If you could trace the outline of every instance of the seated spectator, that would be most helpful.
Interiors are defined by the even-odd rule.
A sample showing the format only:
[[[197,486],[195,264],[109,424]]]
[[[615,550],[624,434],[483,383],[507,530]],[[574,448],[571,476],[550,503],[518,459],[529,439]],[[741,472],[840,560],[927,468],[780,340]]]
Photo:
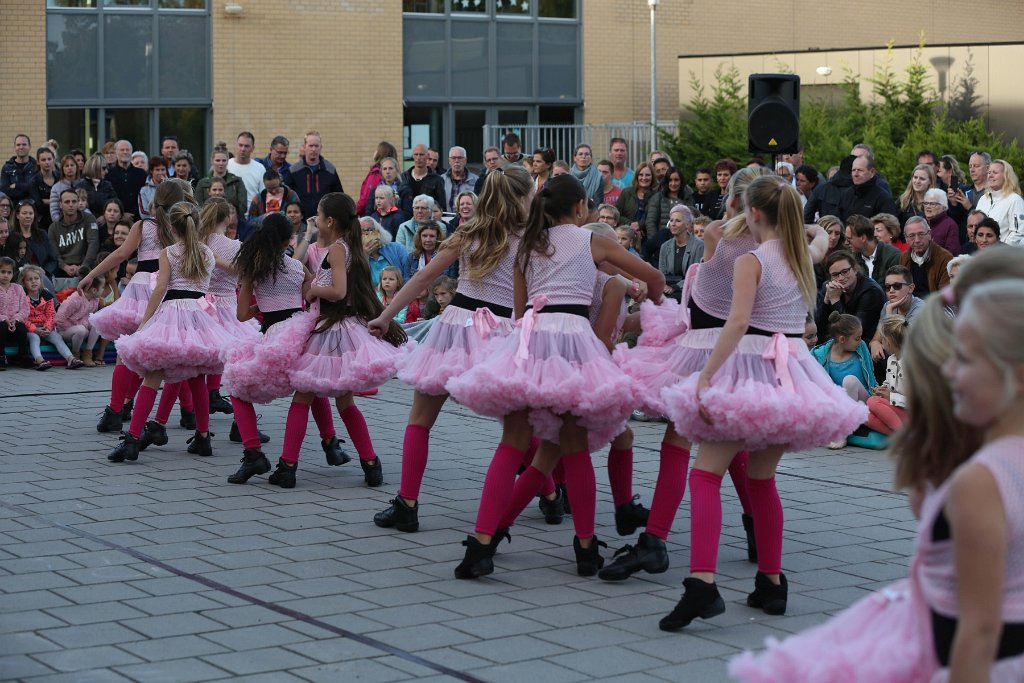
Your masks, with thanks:
[[[284,185],[280,173],[275,170],[267,170],[263,175],[263,182],[264,188],[253,199],[248,212],[248,221],[254,221],[269,213],[282,212],[290,205],[300,205],[299,198],[296,192]]]
[[[445,276],[439,276],[432,284],[430,290],[430,296],[426,307],[425,318],[430,319],[434,318],[440,315],[451,302],[457,290],[457,281],[451,277]]]
[[[99,233],[94,220],[84,214],[78,207],[79,198],[73,190],[65,190],[60,195],[61,213],[60,220],[54,222],[49,229],[49,239],[58,258],[58,266],[55,274],[54,284],[58,291],[65,287],[76,286],[81,276],[95,265],[95,257],[99,250]]]
[[[141,219],[154,217],[149,210],[151,204],[158,185],[167,180],[168,176],[168,169],[166,160],[161,156],[157,155],[150,158],[149,163],[150,174],[145,184],[139,194],[139,215]]]
[[[82,173],[78,164],[74,156],[68,154],[61,157],[60,168],[60,176],[51,189],[49,206],[51,222],[59,220],[61,216],[61,210],[59,197],[61,192],[68,189],[73,189],[76,183],[82,179]]]
[[[978,225],[975,231],[975,242],[978,253],[991,248],[1004,246],[1005,242],[1001,241],[1001,233],[1000,224],[994,219],[990,217],[985,217]]]
[[[0,257],[0,370],[6,370],[8,365],[6,350],[7,346],[16,346],[20,364],[24,367],[32,367],[32,362],[27,337],[26,322],[29,313],[28,298],[22,286],[14,281],[16,265],[14,260],[8,257]]]
[[[908,247],[906,241],[902,239],[902,231],[898,220],[893,214],[881,213],[871,217],[870,220],[874,227],[875,236],[878,241],[896,247],[901,252],[905,252]]]
[[[955,281],[957,275],[962,265],[971,259],[971,255],[965,254],[960,255],[955,257],[947,263],[947,271],[949,275],[951,284]]]
[[[457,213],[455,217],[449,222],[447,230],[449,234],[454,232],[458,227],[471,219],[475,213],[476,204],[478,197],[474,192],[464,191],[456,199]]]
[[[250,207],[247,201],[247,190],[241,178],[228,171],[229,156],[226,147],[216,146],[211,156],[211,164],[209,174],[199,179],[196,184],[195,191],[195,197],[198,204],[202,205],[210,195],[210,185],[214,179],[221,179],[224,187],[224,192],[221,196],[235,206],[240,215],[246,213]]]
[[[701,216],[697,216],[694,220],[694,235],[695,235],[703,240],[705,230],[712,221],[711,216],[703,215]]]
[[[887,301],[883,306],[879,320],[879,325],[869,344],[873,360],[879,361],[885,357],[881,336],[881,323],[892,316],[899,316],[905,319],[909,324],[918,314],[924,305],[924,301],[914,295],[914,286],[910,270],[903,266],[894,265],[887,272],[883,284]]]
[[[374,288],[378,285],[381,271],[388,266],[396,267],[400,273],[408,258],[408,251],[401,245],[391,241],[391,236],[373,217],[364,217],[359,220],[362,231],[362,239],[369,263]]]
[[[107,201],[111,199],[118,199],[117,194],[112,184],[105,179],[107,166],[102,154],[95,154],[86,162],[82,179],[74,183],[73,188],[85,190],[87,197],[87,207],[92,216],[97,217],[102,216]]]
[[[975,240],[977,227],[987,216],[981,211],[975,209],[968,212],[965,222],[965,229],[962,237],[965,241],[961,242],[961,247],[960,254],[965,255],[974,254],[978,248]]]
[[[415,236],[419,226],[434,222],[443,229],[442,241],[447,235],[447,225],[440,222],[442,217],[434,217],[434,210],[440,208],[430,195],[422,194],[414,198],[412,205],[412,217],[399,225],[395,233],[392,233],[396,241],[408,251],[412,249]]]
[[[149,159],[146,153],[140,150],[138,151],[134,151],[131,157],[131,164],[135,167],[140,169],[148,173],[149,169]]]
[[[826,271],[828,278],[818,293],[815,318],[819,333],[832,336],[828,326],[832,313],[850,314],[860,320],[863,336],[872,339],[875,333],[885,297],[879,285],[858,270],[855,256],[848,251],[842,250],[831,253],[826,259]]]
[[[858,265],[863,267],[871,278],[882,285],[890,268],[899,263],[901,255],[898,249],[880,241],[875,237],[876,231],[870,220],[863,216],[855,214],[847,218],[845,227],[846,243],[847,247],[855,253],[859,261]]]
[[[671,237],[668,231],[667,226],[670,211],[675,205],[682,204],[686,205],[693,209],[693,193],[691,189],[686,183],[681,170],[671,166],[666,173],[660,188],[651,196],[643,227],[646,235],[644,246],[646,260],[652,263],[656,261],[661,245]]]
[[[77,369],[85,366],[80,357],[80,352],[73,351],[66,345],[62,334],[58,331],[56,321],[57,317],[53,295],[42,289],[42,271],[38,267],[28,266],[22,270],[20,279],[27,296],[29,311],[25,323],[30,353],[35,370],[48,370],[52,365],[41,356],[41,341],[45,339],[67,363],[67,369]],[[92,291],[93,300],[98,305],[98,288]],[[92,306],[92,311],[97,310],[98,306]],[[77,304],[72,301],[72,308]],[[82,340],[78,340],[80,348]]]
[[[402,287],[404,283],[403,277],[399,269],[392,266],[386,266],[381,270],[376,288],[377,297],[385,307],[389,305],[397,293]],[[407,306],[395,315],[394,320],[399,324],[404,324],[406,321]]]
[[[112,250],[115,226],[125,217],[123,203],[117,198],[109,199],[105,202],[101,213],[95,218],[101,241],[101,249]]]
[[[826,263],[828,256],[835,252],[844,248],[844,226],[837,216],[831,215],[825,215],[816,220],[817,224],[825,230],[828,237],[828,242],[825,257],[821,262],[814,264],[814,268],[817,284],[819,288],[823,285],[828,278],[827,273]]]
[[[884,321],[879,328],[881,332],[881,343],[888,357],[886,363],[885,382],[872,390],[872,394],[866,401],[870,413],[866,424],[868,428],[885,435],[891,435],[901,427],[906,417],[906,396],[907,390],[901,361],[903,342],[908,329],[908,321],[901,316],[894,315]]]
[[[1009,245],[1021,245],[1024,241],[1024,201],[1020,193],[1021,190],[1017,176],[1013,168],[1007,161],[996,159],[989,166],[987,178],[988,182],[988,191],[978,201],[976,208],[998,222],[1000,239]]]
[[[399,234],[400,228],[409,218],[395,205],[396,197],[390,186],[384,185],[378,185],[373,191],[373,211],[369,214],[394,238]],[[430,203],[434,201],[424,194],[414,200],[414,214],[415,216],[417,202],[424,198]]]
[[[606,224],[610,227],[615,228],[622,224],[619,211],[614,205],[608,204],[598,204],[598,222],[602,222]],[[640,232],[638,230],[634,232]]]
[[[419,226],[414,241],[414,246],[407,259],[402,270],[402,274],[405,280],[409,279],[429,263],[436,254],[441,240],[442,228],[433,222]],[[445,270],[445,274],[453,277],[457,267],[457,262]]]
[[[863,339],[863,327],[860,319],[854,316],[833,311],[827,319],[830,340],[824,344],[813,349],[812,354],[822,365],[836,384],[842,387],[852,399],[864,403],[877,384],[870,353]],[[828,444],[829,449],[837,449],[845,447],[846,439]]]
[[[920,295],[936,292],[948,285],[949,281],[946,265],[952,256],[947,250],[932,241],[930,227],[925,219],[920,217],[912,217],[903,228],[909,246],[908,250],[902,254],[900,264],[910,269],[912,274],[916,292]]]
[[[672,238],[661,245],[659,255],[659,269],[665,276],[666,283],[664,294],[680,302],[687,271],[692,264],[700,263],[704,255],[704,242],[693,234],[693,214],[689,207],[681,204],[672,208],[669,215],[668,228]]]
[[[959,228],[957,224],[948,214],[948,203],[947,194],[938,188],[931,188],[925,192],[923,207],[925,216],[930,226],[933,242],[944,248],[954,256],[960,255],[960,247]]]
[[[641,256],[639,249],[640,245],[640,234],[628,226],[623,225],[614,228],[620,245],[626,249],[632,254],[638,257]]]
[[[19,266],[25,264],[40,266],[48,278],[52,279],[58,268],[58,255],[49,239],[48,234],[39,228],[35,207],[30,203],[25,203],[18,207],[16,215],[16,227],[11,232],[12,243],[8,255],[18,261]],[[14,242],[15,237],[20,238],[20,243],[26,250],[24,256],[14,252],[17,246]]]
[[[117,269],[108,270],[103,276],[99,288],[99,310],[111,305],[119,298],[120,292],[119,280],[122,273],[126,272],[128,262],[124,261]],[[83,354],[82,360],[86,367],[92,367],[105,365],[104,356],[110,341],[101,337],[91,357],[87,354]],[[97,257],[97,264],[102,263],[105,258],[111,254],[102,251]],[[130,225],[126,225],[124,235],[126,239]],[[58,319],[58,331],[61,331],[60,323]]]

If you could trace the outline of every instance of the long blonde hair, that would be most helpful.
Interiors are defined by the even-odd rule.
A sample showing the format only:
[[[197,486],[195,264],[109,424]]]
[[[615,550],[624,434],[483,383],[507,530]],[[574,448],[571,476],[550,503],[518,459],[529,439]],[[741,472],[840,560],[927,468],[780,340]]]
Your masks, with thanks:
[[[528,211],[523,200],[528,197],[533,187],[531,176],[520,164],[504,166],[488,172],[473,217],[458,227],[454,235],[442,243],[441,248],[461,248],[475,243],[473,250],[465,257],[469,270],[464,274],[472,279],[482,279],[496,270],[509,249],[510,235],[521,233],[528,217]]]
[[[995,164],[997,163],[1002,165],[1004,172],[1004,183],[1001,191],[1004,195],[1013,194],[1020,194],[1021,190],[1018,177],[1012,165],[1007,161],[1000,159],[995,159],[990,163]]]
[[[168,247],[177,241],[169,215],[170,210],[175,204],[187,200],[181,183],[173,183],[165,180],[157,187],[150,206],[150,210],[157,227],[157,234],[161,247]]]
[[[171,226],[184,248],[179,264],[183,276],[191,282],[197,283],[207,279],[210,273],[206,258],[206,252],[208,248],[201,240],[199,234],[199,227],[200,219],[198,207],[193,203],[186,201],[180,201],[173,205],[168,213]]]
[[[199,233],[200,240],[205,243],[216,230],[219,225],[229,218],[231,208],[228,201],[220,197],[210,197],[204,204],[200,212]]]
[[[723,239],[734,239],[749,233],[744,213],[745,204],[744,196],[747,189],[753,181],[760,177],[769,176],[775,176],[774,171],[766,167],[753,166],[740,169],[732,175],[728,184],[728,192],[724,206],[728,207],[736,199],[740,201],[739,213],[727,221],[723,229]]]
[[[756,178],[748,185],[743,195],[745,208],[756,208],[763,212],[767,220],[775,226],[786,263],[797,280],[802,294],[809,311],[813,311],[817,293],[816,283],[808,249],[802,211],[802,205],[797,190],[779,176],[769,175]]]
[[[913,187],[913,174],[922,169],[928,176],[929,180],[929,187],[925,190],[937,187],[937,176],[933,165],[929,164],[918,164],[912,172],[910,179],[904,192],[899,199],[899,205],[901,210],[906,211],[912,207],[916,210],[920,210],[924,200],[924,192],[919,199],[915,194]]]

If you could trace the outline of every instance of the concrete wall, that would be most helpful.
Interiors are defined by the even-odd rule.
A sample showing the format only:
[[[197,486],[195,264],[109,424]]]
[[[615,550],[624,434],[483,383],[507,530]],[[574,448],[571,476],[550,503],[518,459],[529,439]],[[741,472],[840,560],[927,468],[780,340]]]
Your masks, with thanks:
[[[0,0],[0,24],[3,28],[4,39],[0,41],[0,81],[3,85],[3,99],[0,105],[0,158],[6,161],[13,153],[13,139],[17,133],[27,133],[31,138],[33,150],[45,142],[46,126],[46,105],[45,2],[41,0]]]

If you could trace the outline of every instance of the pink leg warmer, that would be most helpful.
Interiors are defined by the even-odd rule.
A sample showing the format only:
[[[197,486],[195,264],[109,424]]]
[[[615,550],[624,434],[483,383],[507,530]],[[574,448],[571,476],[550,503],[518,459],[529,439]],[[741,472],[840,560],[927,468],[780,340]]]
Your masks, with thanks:
[[[197,431],[201,433],[208,433],[210,416],[209,411],[209,396],[206,387],[206,375],[201,375],[190,379],[187,384],[191,391],[195,410]]]
[[[361,460],[372,461],[377,457],[374,450],[365,419],[357,406],[351,405],[341,412],[341,417],[351,440]]]
[[[139,389],[133,410],[131,422],[128,431],[135,438],[140,438],[156,399],[156,390],[148,387],[143,386]]]
[[[722,522],[722,511],[720,490],[723,477],[703,470],[694,469],[690,471],[691,511],[691,553],[690,572],[716,572],[717,560]]]
[[[551,475],[555,484],[566,484],[566,475],[564,463],[560,460],[552,471]]]
[[[536,496],[546,481],[551,478],[531,465],[518,477],[513,488],[509,505],[500,523],[500,527],[511,527],[519,516]]]
[[[291,465],[297,464],[299,458],[299,454],[306,432],[310,408],[309,405],[293,401],[288,413],[282,450],[281,460]]]
[[[612,494],[614,506],[618,507],[632,501],[633,495],[632,486],[633,464],[633,448],[622,449],[610,448],[608,455],[607,464],[608,476]]]
[[[492,459],[484,483],[475,529],[477,533],[493,536],[501,521],[502,517],[508,509],[514,486],[515,476],[524,456],[523,452],[505,444],[499,444]]]
[[[208,391],[219,391],[221,386],[221,382],[222,374],[212,374],[206,376],[206,386]]]
[[[646,531],[656,536],[662,540],[666,540],[686,490],[686,476],[690,455],[689,450],[680,448],[663,441],[661,447],[659,471]]]
[[[328,440],[336,436],[333,417],[333,410],[329,399],[325,397],[315,397],[311,405],[311,411],[315,422],[317,426],[322,440]]]
[[[748,490],[753,508],[754,530],[757,544],[758,570],[766,574],[777,574],[781,572],[781,564],[783,537],[783,525],[784,517],[782,505],[776,486],[775,477],[766,480],[750,479],[748,483]]]
[[[261,449],[261,442],[259,436],[256,414],[253,405],[235,397],[230,398],[234,411],[234,418],[238,426],[239,432],[243,440],[243,447],[247,449]]]
[[[179,396],[179,402],[181,409],[190,412],[195,412],[196,408],[191,388],[188,382],[183,382],[181,385],[181,390]]]
[[[596,481],[592,462],[589,452],[583,451],[578,453],[567,454],[562,457],[560,464],[564,464],[567,491],[572,502],[572,516],[577,538],[586,539],[594,537],[594,530],[596,506]]]
[[[117,412],[121,411],[125,402],[134,392],[131,388],[133,383],[131,378],[138,377],[124,365],[116,365],[113,372],[111,384],[111,397],[109,406],[112,411]]]
[[[160,394],[160,398],[155,417],[155,421],[165,426],[169,420],[171,411],[175,403],[177,402],[182,385],[181,383],[164,383]]]
[[[728,470],[743,510],[743,514],[751,515],[751,504],[748,492],[748,482],[747,467],[749,456],[749,452],[745,450],[738,452],[734,457],[730,465]]]
[[[127,378],[126,390],[127,392],[124,398],[124,402],[134,398],[136,395],[143,382],[143,377],[129,371]]]
[[[399,494],[404,500],[414,500],[418,499],[421,486],[428,459],[430,430],[420,425],[408,424],[404,436],[402,455],[401,478]]]

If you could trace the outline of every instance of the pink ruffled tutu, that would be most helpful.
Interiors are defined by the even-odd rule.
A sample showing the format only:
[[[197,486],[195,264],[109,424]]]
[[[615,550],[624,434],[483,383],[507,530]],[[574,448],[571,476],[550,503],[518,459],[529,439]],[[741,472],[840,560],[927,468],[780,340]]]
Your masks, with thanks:
[[[408,345],[396,347],[371,335],[361,320],[349,318],[320,333],[311,332],[301,353],[293,362],[288,374],[293,391],[313,393],[318,396],[336,397],[350,392],[371,390],[383,384],[394,376],[399,358],[408,351]],[[301,325],[308,325],[307,317],[316,322],[317,312],[309,311],[294,315],[287,323]]]
[[[831,380],[819,363],[813,358],[801,339],[773,336],[745,335],[734,352],[716,374],[702,398],[712,420],[710,426],[700,417],[696,393],[698,374],[704,367],[721,332],[720,328],[687,331],[680,339],[666,370],[690,369],[690,375],[678,383],[661,389],[661,397],[667,417],[672,420],[678,433],[696,442],[740,440],[751,450],[772,445],[785,445],[794,450],[816,447],[841,439],[851,433],[867,419],[867,407],[851,398]]]
[[[172,383],[183,381],[202,374],[218,374],[224,368],[219,356],[234,341],[218,322],[214,305],[205,299],[175,299],[162,302],[152,318],[137,331],[118,340],[118,353],[128,368],[139,375],[163,369],[165,382]]]
[[[226,333],[235,340],[233,344],[222,350],[222,360],[226,362],[228,354],[242,343],[256,341],[261,338],[259,322],[252,318],[244,322],[237,320],[237,299],[233,297],[223,297],[217,296],[214,301],[217,322],[223,326]]]
[[[89,320],[91,326],[98,331],[102,338],[116,341],[119,337],[136,332],[146,311],[156,280],[156,273],[141,272],[134,275],[116,301],[112,304],[90,315]]]
[[[501,417],[519,410],[548,411],[553,415],[570,413],[580,418],[580,424],[589,430],[608,429],[608,425],[627,421],[636,400],[632,381],[612,361],[605,346],[598,340],[586,318],[572,314],[556,312],[534,314],[529,312],[516,332],[488,347],[488,357],[448,383],[445,387],[454,399],[482,415]],[[544,427],[546,422],[541,415],[538,426]]]
[[[441,395],[446,393],[445,385],[451,379],[463,373],[486,357],[484,350],[500,339],[509,335],[514,328],[512,320],[495,316],[485,307],[474,312],[457,306],[449,305],[435,321],[425,339],[412,351],[400,359],[397,377],[424,394]]]
[[[315,322],[315,317],[304,316],[300,319],[293,317],[272,325],[265,334],[238,343],[228,352],[222,379],[231,396],[252,403],[267,404],[275,399],[291,395],[293,390],[289,375],[292,365],[302,352]]]

